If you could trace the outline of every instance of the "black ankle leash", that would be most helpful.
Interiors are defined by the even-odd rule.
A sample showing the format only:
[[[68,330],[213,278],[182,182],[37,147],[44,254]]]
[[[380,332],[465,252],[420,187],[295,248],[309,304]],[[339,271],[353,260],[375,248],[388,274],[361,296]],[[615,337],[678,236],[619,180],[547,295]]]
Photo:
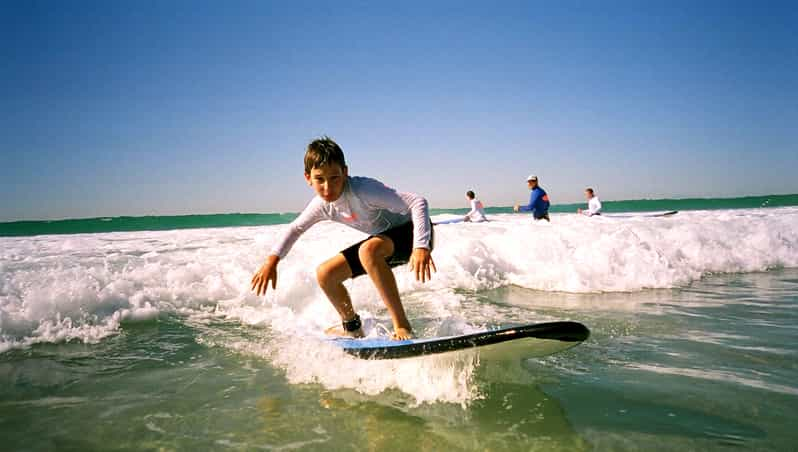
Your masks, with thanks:
[[[342,323],[343,329],[348,332],[353,332],[359,330],[362,326],[360,317],[356,314],[352,320],[344,321]]]

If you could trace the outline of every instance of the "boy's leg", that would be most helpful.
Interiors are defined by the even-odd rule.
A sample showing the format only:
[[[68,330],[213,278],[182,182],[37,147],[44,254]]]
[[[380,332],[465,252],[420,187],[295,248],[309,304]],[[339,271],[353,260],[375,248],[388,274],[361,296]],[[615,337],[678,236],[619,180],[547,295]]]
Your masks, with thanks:
[[[337,255],[321,264],[317,269],[317,279],[320,286],[327,296],[341,317],[343,321],[353,320],[356,314],[352,306],[351,300],[347,291],[343,284],[344,281],[351,277],[352,272],[346,260],[342,254]],[[362,329],[350,332],[343,331],[346,334],[355,337],[363,337]]]
[[[386,259],[394,253],[394,243],[390,238],[383,236],[375,236],[362,243],[358,252],[359,258],[361,263],[377,289],[387,308],[392,318],[395,339],[407,339],[412,338],[412,329],[403,308],[394,276]]]

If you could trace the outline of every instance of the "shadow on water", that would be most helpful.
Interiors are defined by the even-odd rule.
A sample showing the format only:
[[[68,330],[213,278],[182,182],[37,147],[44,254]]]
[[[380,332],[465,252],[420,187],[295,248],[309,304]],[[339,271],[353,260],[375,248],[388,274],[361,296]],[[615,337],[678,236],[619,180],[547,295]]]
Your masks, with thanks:
[[[569,450],[587,450],[587,444],[576,435],[558,401],[544,393],[534,385],[505,382],[482,382],[481,387],[482,397],[466,409],[452,404],[422,405],[410,408],[401,402],[400,394],[384,394],[376,398],[363,396],[353,391],[335,391],[321,398],[323,407],[336,411],[331,415],[341,416],[353,431],[362,430],[357,440],[364,450]]]

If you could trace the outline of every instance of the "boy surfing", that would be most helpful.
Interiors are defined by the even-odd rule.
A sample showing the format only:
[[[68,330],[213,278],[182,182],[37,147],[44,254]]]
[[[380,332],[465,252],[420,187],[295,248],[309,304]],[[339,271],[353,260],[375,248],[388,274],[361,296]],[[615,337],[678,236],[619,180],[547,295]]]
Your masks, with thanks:
[[[304,178],[316,195],[276,242],[264,263],[252,278],[252,288],[258,296],[265,294],[269,283],[276,289],[278,263],[289,251],[298,238],[313,225],[324,220],[339,222],[371,236],[345,249],[320,265],[316,270],[318,283],[343,320],[341,327],[328,329],[326,333],[356,337],[363,337],[361,320],[353,308],[348,292],[343,284],[345,280],[368,274],[391,315],[394,331],[392,338],[398,340],[413,338],[412,328],[405,314],[391,268],[408,262],[417,279],[425,283],[436,269],[430,253],[433,246],[433,232],[426,199],[413,193],[398,192],[371,178],[349,176],[343,152],[333,140],[326,136],[309,143],[304,159]]]

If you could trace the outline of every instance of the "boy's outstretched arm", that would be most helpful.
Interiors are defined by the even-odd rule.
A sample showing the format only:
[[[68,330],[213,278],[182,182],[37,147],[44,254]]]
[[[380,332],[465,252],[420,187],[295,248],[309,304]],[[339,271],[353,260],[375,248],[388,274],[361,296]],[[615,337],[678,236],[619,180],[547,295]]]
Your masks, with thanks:
[[[257,296],[264,295],[267,290],[269,281],[271,281],[273,289],[276,289],[277,275],[277,265],[280,258],[275,255],[269,255],[266,261],[255,274],[252,279],[252,285],[251,289],[254,290]]]
[[[286,255],[299,237],[310,227],[323,219],[322,202],[318,197],[314,197],[308,204],[303,211],[289,226],[282,236],[274,245],[271,252],[266,261],[255,274],[252,279],[252,288],[258,296],[265,294],[267,290],[269,281],[271,281],[273,289],[276,289],[277,275],[276,267],[280,259]]]
[[[430,250],[431,246],[431,221],[429,217],[428,204],[425,198],[411,193],[403,193],[400,196],[407,204],[411,212],[412,220],[414,224],[414,248],[409,261],[410,266],[415,275],[417,281],[425,282],[431,280],[431,272],[437,272]]]

